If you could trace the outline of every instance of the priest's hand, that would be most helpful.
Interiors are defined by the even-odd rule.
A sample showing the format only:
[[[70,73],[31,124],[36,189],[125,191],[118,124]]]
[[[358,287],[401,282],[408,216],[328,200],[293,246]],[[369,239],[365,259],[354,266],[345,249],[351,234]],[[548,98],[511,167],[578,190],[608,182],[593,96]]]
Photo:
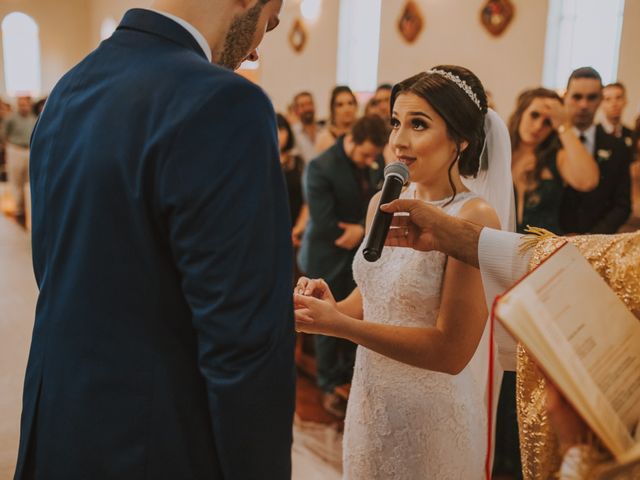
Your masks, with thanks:
[[[437,208],[418,200],[400,199],[381,206],[381,210],[388,213],[408,213],[408,215],[394,215],[385,245],[395,247],[406,247],[421,251],[427,251],[438,250],[437,229],[447,222],[447,215]]]

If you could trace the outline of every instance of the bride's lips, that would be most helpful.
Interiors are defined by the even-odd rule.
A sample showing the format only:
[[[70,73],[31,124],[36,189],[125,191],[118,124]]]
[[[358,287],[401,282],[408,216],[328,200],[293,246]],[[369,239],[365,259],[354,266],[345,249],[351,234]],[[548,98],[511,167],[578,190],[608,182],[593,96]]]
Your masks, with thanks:
[[[406,165],[408,168],[413,163],[417,160],[416,159],[415,157],[403,156],[397,156],[397,160],[402,163]]]

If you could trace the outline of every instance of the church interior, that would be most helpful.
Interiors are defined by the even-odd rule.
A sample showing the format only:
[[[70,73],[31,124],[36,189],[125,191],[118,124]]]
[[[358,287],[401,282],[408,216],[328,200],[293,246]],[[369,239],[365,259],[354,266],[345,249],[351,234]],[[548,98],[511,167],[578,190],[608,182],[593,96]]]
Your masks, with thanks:
[[[528,224],[566,235],[634,233],[640,229],[640,0],[283,0],[277,29],[266,34],[255,55],[243,61],[236,73],[260,87],[271,101],[277,117],[281,162],[289,195],[293,249],[293,287],[301,276],[325,277],[311,269],[305,248],[310,222],[318,221],[307,185],[312,185],[307,168],[341,142],[355,138],[355,125],[376,129],[362,119],[383,120],[386,135],[395,128],[389,105],[394,85],[414,75],[444,65],[458,65],[470,70],[483,82],[487,106],[497,113],[511,133],[513,187],[515,194],[517,232],[523,233]],[[0,479],[13,478],[18,454],[24,377],[34,326],[38,293],[32,261],[33,219],[28,165],[30,139],[49,96],[63,76],[114,34],[127,10],[149,8],[151,0],[0,0],[0,163]],[[559,201],[544,198],[543,186],[560,174],[558,196],[573,184],[563,168],[544,164],[535,169],[517,158],[541,158],[513,143],[524,142],[522,120],[534,104],[523,104],[524,93],[545,89],[534,101],[544,98],[556,108],[546,112],[546,134],[557,143],[571,126],[568,114],[560,112],[571,97],[571,78],[580,81],[598,79],[597,104],[584,129],[574,126],[578,145],[595,165],[609,164],[618,151],[626,157],[620,179],[600,179],[601,184],[611,183],[622,212],[604,228],[566,226],[554,216],[546,225],[542,207]],[[344,477],[342,436],[353,406],[349,406],[355,349],[340,352],[341,344],[330,347],[311,333],[297,332],[295,345],[296,405],[293,425],[292,478],[296,480],[332,480]],[[523,476],[517,430],[514,374],[503,378],[494,442],[492,478],[499,480],[534,478]],[[394,161],[396,153],[386,137],[383,145],[376,145],[376,159],[370,169],[377,170]],[[611,137],[616,147],[604,147],[587,135],[589,129]],[[383,184],[361,187],[368,200]],[[365,233],[347,248],[355,253]],[[356,173],[358,187],[368,180]],[[349,285],[356,286],[348,265]],[[339,365],[346,373],[334,378]],[[379,478],[410,478],[380,474]],[[122,103],[135,102],[135,98],[121,98]]]

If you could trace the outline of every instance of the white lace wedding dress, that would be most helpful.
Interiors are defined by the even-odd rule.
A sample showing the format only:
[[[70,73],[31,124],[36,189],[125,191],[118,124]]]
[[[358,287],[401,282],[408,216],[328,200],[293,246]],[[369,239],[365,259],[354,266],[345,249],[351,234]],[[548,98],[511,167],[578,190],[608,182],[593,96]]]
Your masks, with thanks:
[[[484,466],[487,447],[487,421],[486,392],[488,369],[488,337],[486,332],[472,362],[458,375],[454,376],[413,367],[388,358],[362,347],[358,347],[353,380],[346,416],[343,448],[344,478],[350,480],[420,480],[424,479],[471,480],[484,478]],[[438,252],[420,252],[404,248],[385,248],[380,259],[373,263],[366,262],[360,250],[353,261],[354,276],[363,296],[365,321],[387,324],[418,327],[434,326],[438,315],[446,256]],[[451,215],[456,215],[464,203],[478,196],[467,191],[457,195],[452,204],[442,207],[446,201],[432,202]],[[401,197],[413,197],[412,185]]]

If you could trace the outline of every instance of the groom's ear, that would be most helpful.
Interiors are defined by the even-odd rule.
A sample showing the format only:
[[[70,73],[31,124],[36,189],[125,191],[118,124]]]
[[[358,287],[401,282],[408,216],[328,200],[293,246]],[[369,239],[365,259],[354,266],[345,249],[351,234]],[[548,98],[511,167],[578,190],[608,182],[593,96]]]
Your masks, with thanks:
[[[459,146],[460,148],[460,153],[464,152],[469,145],[469,142],[465,140],[466,141],[462,141]]]

